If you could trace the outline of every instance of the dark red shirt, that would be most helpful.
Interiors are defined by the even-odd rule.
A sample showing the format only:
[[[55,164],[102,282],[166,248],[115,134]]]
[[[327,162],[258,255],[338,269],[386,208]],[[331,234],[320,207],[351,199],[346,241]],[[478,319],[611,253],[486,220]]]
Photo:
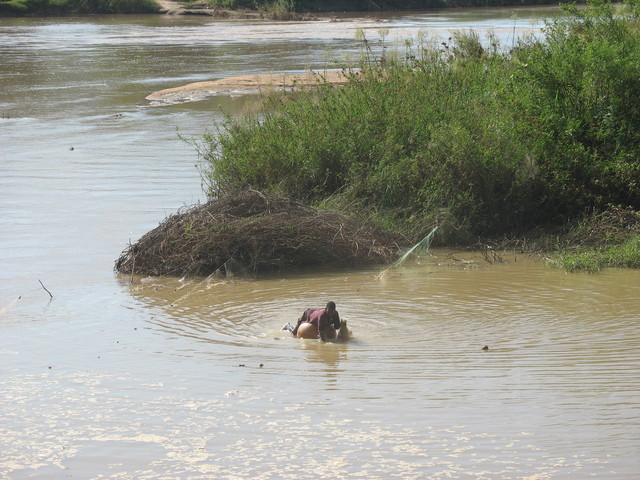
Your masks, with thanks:
[[[336,329],[340,329],[340,319],[337,311],[329,312],[324,308],[318,308],[314,309],[309,309],[304,312],[302,318],[304,322],[313,324],[319,331],[325,328],[325,326],[330,325]]]

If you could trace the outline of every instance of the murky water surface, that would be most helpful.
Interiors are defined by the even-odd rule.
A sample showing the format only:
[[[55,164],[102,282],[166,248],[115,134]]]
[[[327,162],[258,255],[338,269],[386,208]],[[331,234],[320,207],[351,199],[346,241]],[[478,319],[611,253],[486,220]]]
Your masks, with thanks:
[[[132,278],[112,274],[113,262],[123,248],[177,209],[203,199],[193,148],[179,138],[200,135],[224,111],[243,111],[247,99],[224,97],[154,108],[144,99],[149,93],[195,81],[278,71],[298,71],[357,60],[356,28],[363,28],[373,40],[383,28],[393,40],[422,32],[447,37],[452,29],[491,30],[507,43],[520,33],[535,31],[549,9],[494,9],[343,17],[337,22],[286,23],[234,22],[182,17],[91,17],[56,19],[0,19],[0,478],[236,479],[240,478],[485,479],[636,479],[640,471],[640,272],[611,270],[598,275],[569,275],[522,256],[506,255],[503,263],[491,264],[463,252],[437,251],[378,278],[379,270],[290,275],[257,281],[206,282],[200,279]],[[333,298],[356,336],[346,345],[289,339],[279,328],[310,306],[319,306]]]

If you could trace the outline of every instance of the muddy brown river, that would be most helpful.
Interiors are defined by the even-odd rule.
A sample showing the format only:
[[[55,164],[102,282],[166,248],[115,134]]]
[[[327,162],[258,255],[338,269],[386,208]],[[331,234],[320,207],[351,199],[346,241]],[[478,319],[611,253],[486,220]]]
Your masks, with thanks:
[[[209,18],[153,16],[0,19],[0,479],[8,479],[458,479],[638,479],[640,472],[640,270],[607,270],[598,275],[564,273],[526,256],[506,252],[497,264],[463,251],[431,250],[380,276],[380,269],[290,274],[260,280],[132,277],[113,274],[113,263],[123,249],[180,207],[204,200],[195,152],[183,139],[202,135],[224,113],[250,110],[247,92],[207,93],[156,103],[146,99],[152,93],[193,83],[239,76],[305,72],[358,61],[357,29],[374,41],[383,29],[391,43],[420,33],[446,38],[453,29],[492,31],[507,44],[518,35],[538,32],[541,18],[558,12],[553,7],[338,16],[338,21],[298,23],[221,21]],[[322,305],[333,299],[355,335],[347,344],[294,340],[279,329],[308,307]]]

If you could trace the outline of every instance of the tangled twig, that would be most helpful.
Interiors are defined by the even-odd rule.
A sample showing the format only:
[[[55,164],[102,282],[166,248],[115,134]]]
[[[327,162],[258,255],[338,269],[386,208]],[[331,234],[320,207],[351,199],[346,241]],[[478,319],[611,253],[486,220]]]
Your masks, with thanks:
[[[393,238],[381,233],[371,226],[337,212],[316,210],[292,199],[267,195],[253,190],[246,190],[177,213],[167,218],[155,229],[147,233],[136,243],[128,246],[116,262],[115,269],[121,273],[130,273],[135,268],[136,274],[157,275],[209,275],[218,271],[225,274],[230,260],[236,270],[241,264],[245,271],[255,274],[320,266],[353,266],[388,263],[394,259],[398,250]]]

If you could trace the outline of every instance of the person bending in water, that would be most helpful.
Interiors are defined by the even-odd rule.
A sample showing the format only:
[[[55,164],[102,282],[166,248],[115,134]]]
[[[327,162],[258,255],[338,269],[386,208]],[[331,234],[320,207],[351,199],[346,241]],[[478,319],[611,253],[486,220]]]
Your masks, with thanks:
[[[334,338],[336,335],[336,331],[340,329],[341,323],[339,315],[336,309],[336,305],[333,301],[329,301],[325,308],[306,309],[299,319],[295,328],[288,323],[283,328],[283,330],[289,330],[296,337],[301,324],[305,323],[309,323],[315,326],[318,330],[320,339],[324,342],[326,338]]]

